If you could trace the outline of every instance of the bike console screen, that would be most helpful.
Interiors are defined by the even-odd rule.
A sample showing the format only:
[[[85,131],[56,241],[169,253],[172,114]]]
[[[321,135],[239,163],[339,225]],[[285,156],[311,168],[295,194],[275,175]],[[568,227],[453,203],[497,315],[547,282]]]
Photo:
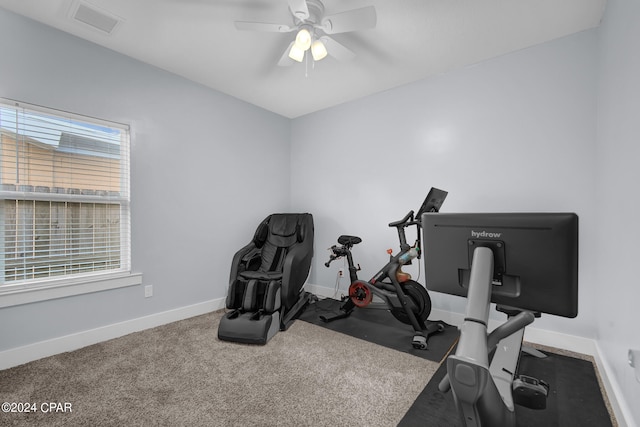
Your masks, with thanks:
[[[448,194],[447,191],[442,190],[432,187],[427,195],[415,217],[419,222],[423,213],[432,212],[438,212]]]

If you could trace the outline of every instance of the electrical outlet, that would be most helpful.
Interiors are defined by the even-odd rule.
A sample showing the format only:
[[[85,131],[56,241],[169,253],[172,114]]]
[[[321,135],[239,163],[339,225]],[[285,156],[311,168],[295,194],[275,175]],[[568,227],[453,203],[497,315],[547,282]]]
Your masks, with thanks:
[[[144,294],[145,298],[148,298],[153,296],[153,290],[152,285],[146,285],[144,288]]]

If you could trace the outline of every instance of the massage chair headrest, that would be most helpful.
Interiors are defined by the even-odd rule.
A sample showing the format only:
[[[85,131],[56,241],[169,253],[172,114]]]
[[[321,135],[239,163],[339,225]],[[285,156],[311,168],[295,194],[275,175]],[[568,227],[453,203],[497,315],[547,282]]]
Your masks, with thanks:
[[[305,236],[305,232],[304,228],[300,223],[300,217],[305,214],[273,214],[268,217],[258,226],[253,239],[254,244],[259,248],[263,246],[266,241],[278,247],[287,247],[303,241]]]

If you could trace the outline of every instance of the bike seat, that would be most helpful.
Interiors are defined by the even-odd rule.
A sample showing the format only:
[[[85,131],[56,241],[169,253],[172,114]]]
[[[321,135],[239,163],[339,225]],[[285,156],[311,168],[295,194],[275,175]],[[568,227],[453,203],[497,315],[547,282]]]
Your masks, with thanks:
[[[360,237],[348,235],[340,235],[338,239],[338,243],[342,245],[351,246],[352,246],[361,242],[363,241]]]

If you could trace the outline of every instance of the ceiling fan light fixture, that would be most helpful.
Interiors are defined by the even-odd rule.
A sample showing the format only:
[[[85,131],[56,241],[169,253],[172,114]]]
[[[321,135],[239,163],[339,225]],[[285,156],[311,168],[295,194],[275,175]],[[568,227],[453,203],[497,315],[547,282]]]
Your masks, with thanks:
[[[311,46],[311,51],[313,58],[315,61],[319,61],[326,57],[328,53],[326,48],[324,44],[321,40],[317,39],[319,40],[315,40]]]
[[[304,58],[305,50],[299,47],[297,43],[293,43],[289,51],[288,57],[298,62],[302,62]]]
[[[302,28],[298,33],[296,36],[295,43],[302,51],[305,51],[309,49],[311,45],[312,39],[311,33],[306,28]]]
[[[340,61],[349,60],[356,56],[354,52],[334,39],[329,35],[353,32],[376,27],[377,19],[375,6],[367,6],[327,15],[325,13],[324,0],[287,0],[293,22],[289,24],[282,24],[265,22],[241,21],[235,21],[235,26],[238,30],[277,33],[291,33],[293,40],[289,39],[289,45],[281,52],[277,66],[290,66],[296,62],[300,63],[306,61],[307,66],[311,61],[320,61],[330,54],[334,58]],[[76,1],[91,1],[89,0],[73,0]],[[309,50],[309,55],[305,54]]]

